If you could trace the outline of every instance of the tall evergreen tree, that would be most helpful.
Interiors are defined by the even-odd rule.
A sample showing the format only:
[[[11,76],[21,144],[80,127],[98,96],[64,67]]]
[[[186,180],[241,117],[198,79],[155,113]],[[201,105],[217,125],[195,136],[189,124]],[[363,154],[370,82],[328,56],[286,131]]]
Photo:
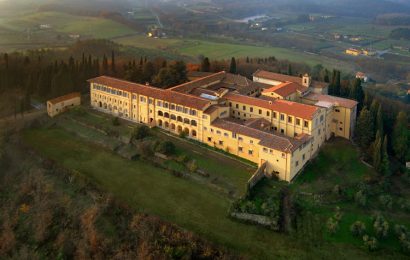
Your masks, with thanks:
[[[380,132],[380,135],[383,136],[384,136],[384,121],[382,107],[383,106],[379,105],[376,117],[376,131]]]
[[[108,61],[106,56],[104,53],[102,64],[102,70],[104,71],[102,71],[104,75],[107,75],[108,73],[108,66],[109,68],[108,63]]]
[[[357,141],[359,145],[362,149],[367,150],[372,142],[374,138],[374,120],[369,111],[365,106],[360,113],[357,124],[356,137]]]
[[[9,57],[8,53],[5,53],[4,56],[5,68],[8,69],[9,67]]]
[[[407,126],[407,116],[405,112],[401,111],[397,116],[393,131],[393,138],[392,136],[393,144],[393,151],[394,151],[397,158],[403,162],[406,160],[410,159],[410,137],[409,130]]]
[[[336,77],[334,81],[334,85],[333,89],[334,93],[332,93],[336,96],[340,96],[341,92],[341,73],[340,71],[336,71]]]
[[[113,75],[115,75],[117,71],[116,69],[115,56],[114,50],[112,50],[111,57],[111,70]]]
[[[142,73],[142,79],[141,77],[142,83],[149,83],[151,82],[153,77],[155,74],[155,69],[154,64],[150,61],[146,61],[148,62],[145,62]]]
[[[236,61],[234,57],[231,58],[231,59],[229,71],[230,73],[235,74],[237,73],[237,66]]]
[[[358,105],[358,109],[361,110],[361,108],[365,105],[364,103],[364,99],[365,93],[364,95],[363,89],[361,83],[362,83],[360,79],[355,79],[353,84],[352,89],[350,92],[350,98],[352,98],[356,100],[359,104]]]
[[[388,153],[387,149],[388,143],[387,145],[388,139],[387,135],[385,135],[384,138],[382,148],[381,157],[380,172],[384,175],[386,176],[390,174],[390,165]]]
[[[210,62],[208,57],[206,57],[202,60],[201,64],[201,68],[200,68],[202,72],[210,72]]]
[[[290,63],[288,66],[288,75],[293,75],[292,67]]]
[[[383,142],[382,137],[380,134],[380,132],[377,132],[375,140],[372,145],[372,156],[373,164],[374,168],[378,171],[380,171],[380,170],[382,155],[381,156]]]

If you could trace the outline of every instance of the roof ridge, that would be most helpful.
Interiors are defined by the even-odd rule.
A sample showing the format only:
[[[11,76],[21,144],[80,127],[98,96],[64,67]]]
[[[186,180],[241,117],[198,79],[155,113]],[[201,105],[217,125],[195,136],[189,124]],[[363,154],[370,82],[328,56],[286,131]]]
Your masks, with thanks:
[[[173,89],[194,83],[198,82],[205,79],[218,75],[227,73],[224,71],[219,71],[221,72],[217,72],[207,76],[199,78],[200,79],[196,79],[192,81],[186,82],[176,86],[166,89],[166,90],[173,91]]]

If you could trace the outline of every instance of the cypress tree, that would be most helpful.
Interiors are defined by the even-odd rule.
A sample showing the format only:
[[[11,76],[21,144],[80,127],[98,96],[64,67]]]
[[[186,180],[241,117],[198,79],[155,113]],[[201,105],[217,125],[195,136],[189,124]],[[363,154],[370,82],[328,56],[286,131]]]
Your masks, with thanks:
[[[288,66],[288,75],[292,75],[293,73],[292,68],[290,63]]]
[[[376,131],[380,132],[380,135],[383,136],[384,134],[384,121],[383,116],[382,107],[383,106],[379,105],[376,117]]]
[[[111,70],[114,75],[116,74],[116,69],[115,58],[115,54],[113,49],[111,56]]]
[[[374,138],[374,120],[371,115],[369,111],[365,106],[360,113],[357,124],[357,136],[356,134],[357,141],[359,145],[362,149],[367,149],[371,143]]]
[[[201,65],[201,71],[204,72],[210,72],[210,62],[208,57],[206,57],[202,60]]]
[[[373,164],[374,168],[378,171],[380,171],[381,161],[382,156],[381,155],[382,145],[383,141],[381,137],[380,132],[377,132],[375,140],[373,144],[372,145],[372,154]]]
[[[104,55],[103,58],[102,66],[103,68],[103,73],[105,76],[108,72],[108,61],[106,55]]]
[[[231,58],[231,59],[229,71],[230,73],[235,74],[237,73],[237,66],[236,61],[234,57]]]
[[[407,116],[405,112],[401,111],[397,116],[393,131],[393,151],[394,151],[397,158],[403,162],[410,156],[410,138],[409,131],[407,127]]]
[[[341,90],[341,75],[340,71],[336,71],[336,77],[334,83],[333,89],[334,93],[332,93],[336,96],[340,96]]]
[[[389,158],[387,150],[387,141],[388,143],[387,135],[385,135],[383,142],[381,155],[381,159],[380,172],[384,175],[386,176],[390,174],[390,165]]]

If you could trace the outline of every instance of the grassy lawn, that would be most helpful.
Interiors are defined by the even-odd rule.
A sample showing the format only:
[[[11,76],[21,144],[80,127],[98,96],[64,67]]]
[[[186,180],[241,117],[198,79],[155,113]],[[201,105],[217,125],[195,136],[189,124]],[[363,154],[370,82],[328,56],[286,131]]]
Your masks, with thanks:
[[[57,12],[36,12],[32,13],[29,13],[25,15],[15,17],[11,17],[2,20],[2,27],[13,31],[22,32],[28,28],[32,30],[39,29],[40,24],[50,24],[52,28],[50,30],[61,33],[74,34],[96,38],[110,38],[134,33],[134,31],[126,26],[110,20],[108,19],[94,17],[78,16]]]
[[[191,230],[210,240],[236,250],[255,259],[280,258],[288,257],[293,258],[303,258],[307,256],[330,257],[330,250],[324,248],[318,249],[305,249],[290,237],[269,231],[259,227],[243,224],[230,220],[227,216],[227,211],[231,202],[227,197],[223,196],[204,185],[199,184],[183,178],[178,178],[161,170],[141,161],[128,161],[99,146],[87,142],[59,128],[29,130],[24,133],[25,141],[45,156],[58,162],[65,167],[77,170],[95,182],[104,190],[109,192],[135,209],[142,212],[157,215],[184,228]],[[352,248],[340,245],[333,247],[332,255],[352,254],[356,255],[361,253]]]

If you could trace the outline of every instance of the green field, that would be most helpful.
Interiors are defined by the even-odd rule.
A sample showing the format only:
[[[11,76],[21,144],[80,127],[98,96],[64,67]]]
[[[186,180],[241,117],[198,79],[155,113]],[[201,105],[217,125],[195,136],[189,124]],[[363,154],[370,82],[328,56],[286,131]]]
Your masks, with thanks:
[[[303,62],[313,66],[318,64],[322,64],[331,68],[340,68],[342,65],[344,69],[347,66],[336,60],[283,48],[258,46],[230,43],[224,43],[191,39],[180,39],[176,38],[162,39],[148,38],[144,36],[131,36],[129,37],[123,37],[115,39],[116,42],[120,44],[141,48],[157,49],[196,58],[200,55],[204,55],[212,59],[229,59],[232,57],[265,57],[274,56],[279,59],[285,59],[296,62]]]
[[[108,19],[97,17],[79,16],[67,14],[59,12],[28,12],[13,16],[4,16],[0,18],[0,51],[11,51],[35,48],[59,46],[65,46],[74,42],[76,39],[69,38],[69,34],[80,35],[80,39],[93,38],[99,38],[110,39],[115,37],[133,34],[135,31],[124,25]],[[50,24],[50,28],[40,28],[40,25]]]
[[[230,220],[226,215],[231,202],[227,197],[220,194],[206,186],[183,178],[179,178],[172,175],[141,161],[128,161],[99,146],[90,143],[59,128],[27,130],[24,135],[25,141],[45,156],[56,161],[63,166],[80,172],[91,179],[103,189],[131,206],[138,211],[157,215],[184,228],[191,230],[207,239],[231,248],[254,259],[281,258],[304,258],[308,255],[312,257],[331,257],[331,255],[361,255],[360,251],[339,244],[333,245],[331,251],[326,244],[323,248],[305,248],[292,238],[285,235],[272,232],[259,227],[243,224]],[[235,174],[243,177],[249,173],[235,170]]]

